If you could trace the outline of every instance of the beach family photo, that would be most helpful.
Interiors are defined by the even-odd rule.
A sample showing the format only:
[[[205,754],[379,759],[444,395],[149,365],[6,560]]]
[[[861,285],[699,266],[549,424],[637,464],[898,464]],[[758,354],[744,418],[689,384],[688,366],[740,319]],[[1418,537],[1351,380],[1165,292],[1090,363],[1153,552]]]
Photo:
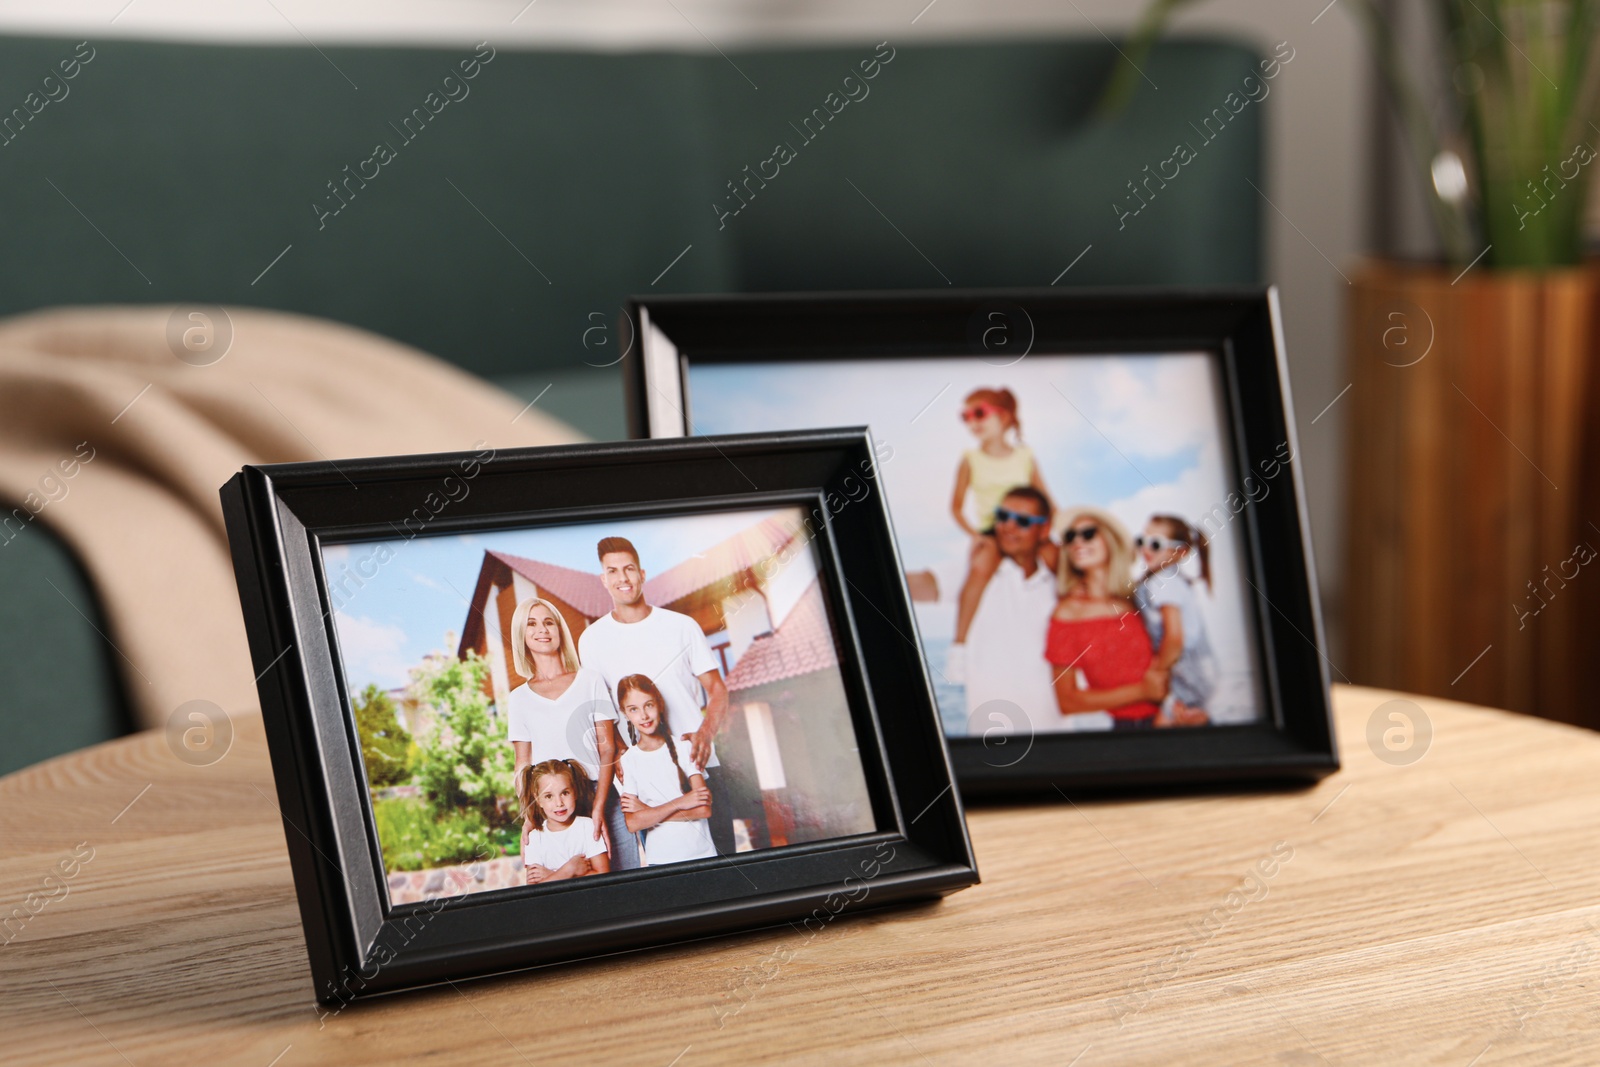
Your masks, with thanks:
[[[776,507],[328,545],[322,558],[391,904],[625,872],[872,832],[876,828],[812,531],[802,508]]]
[[[686,373],[695,433],[712,434],[805,426],[866,424],[890,457],[881,464],[884,484],[945,730],[948,737],[1223,727],[1258,723],[1266,713],[1252,598],[1247,581],[1248,524],[1237,520],[1244,507],[1275,490],[1274,480],[1293,457],[1288,444],[1245,484],[1237,478],[1218,356],[1200,351],[1105,355],[1031,353],[1017,360],[992,355],[690,363]]]

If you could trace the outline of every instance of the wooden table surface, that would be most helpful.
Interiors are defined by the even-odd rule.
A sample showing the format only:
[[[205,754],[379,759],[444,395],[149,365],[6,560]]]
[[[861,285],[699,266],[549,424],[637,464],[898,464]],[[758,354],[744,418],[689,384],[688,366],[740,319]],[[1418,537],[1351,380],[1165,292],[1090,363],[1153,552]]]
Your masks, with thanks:
[[[1434,1064],[1600,1063],[1600,735],[1505,713],[1415,697],[1434,734],[1425,755],[1407,764],[1367,739],[1369,717],[1398,694],[1348,687],[1335,690],[1344,771],[1307,790],[975,807],[968,815],[984,883],[931,905],[840,918],[813,935],[787,927],[377,999],[326,1016],[314,1001],[259,716],[236,716],[233,749],[211,767],[181,763],[158,733],[121,739],[0,779],[0,921],[0,1000],[5,1018],[0,1060],[7,1063],[212,1065],[483,1064],[1019,1063]]]

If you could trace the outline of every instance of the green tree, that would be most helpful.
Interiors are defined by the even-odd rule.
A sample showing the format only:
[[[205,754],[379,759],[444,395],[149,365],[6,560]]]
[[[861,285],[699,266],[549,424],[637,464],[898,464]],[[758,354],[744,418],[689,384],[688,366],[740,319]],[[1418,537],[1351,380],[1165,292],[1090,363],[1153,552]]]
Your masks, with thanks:
[[[490,671],[489,663],[470,650],[464,660],[448,655],[433,655],[412,671],[412,696],[433,708],[436,716],[433,734],[421,741],[417,779],[440,817],[453,809],[477,812],[487,828],[507,823],[510,814],[502,808],[501,797],[509,781],[513,760],[504,721],[490,714],[491,703],[483,690]]]
[[[370,788],[376,789],[407,783],[412,776],[407,755],[413,739],[399,722],[390,696],[375,684],[369,684],[356,701],[354,709],[363,760],[367,769]]]

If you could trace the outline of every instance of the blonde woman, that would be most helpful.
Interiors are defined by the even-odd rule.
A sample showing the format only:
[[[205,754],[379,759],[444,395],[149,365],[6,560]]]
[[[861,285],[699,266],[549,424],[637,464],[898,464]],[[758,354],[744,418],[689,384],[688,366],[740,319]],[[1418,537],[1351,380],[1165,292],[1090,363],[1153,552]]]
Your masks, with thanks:
[[[1151,640],[1132,598],[1134,587],[1132,576],[1133,544],[1126,528],[1109,513],[1084,505],[1065,510],[1063,540],[1058,572],[1059,598],[1049,626],[1045,656],[1056,672],[1055,691],[1060,712],[1068,717],[1100,712],[1098,728],[1139,729],[1153,726],[1168,685],[1167,672],[1154,666]]]
[[[616,726],[616,713],[602,675],[579,665],[577,646],[562,615],[550,602],[536,596],[523,599],[515,609],[511,629],[513,667],[526,681],[512,690],[507,704],[508,736],[514,751],[513,787],[519,788],[524,768],[551,760],[572,760],[587,774],[594,786],[591,816],[595,838],[602,841],[610,829],[611,870],[638,867],[636,841],[627,828],[617,795],[611,788],[620,746]],[[519,808],[529,800],[518,793]]]

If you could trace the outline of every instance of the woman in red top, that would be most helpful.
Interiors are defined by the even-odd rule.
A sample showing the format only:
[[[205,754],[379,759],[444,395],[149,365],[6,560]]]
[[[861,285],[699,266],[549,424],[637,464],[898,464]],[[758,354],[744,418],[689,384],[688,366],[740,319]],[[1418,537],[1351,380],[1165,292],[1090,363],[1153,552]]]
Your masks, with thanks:
[[[1126,529],[1110,514],[1083,505],[1067,511],[1059,569],[1060,597],[1049,626],[1045,656],[1057,669],[1054,688],[1062,715],[1109,710],[1115,730],[1152,727],[1168,687],[1167,672],[1153,666],[1152,644],[1141,617],[1131,601],[1133,549]]]

